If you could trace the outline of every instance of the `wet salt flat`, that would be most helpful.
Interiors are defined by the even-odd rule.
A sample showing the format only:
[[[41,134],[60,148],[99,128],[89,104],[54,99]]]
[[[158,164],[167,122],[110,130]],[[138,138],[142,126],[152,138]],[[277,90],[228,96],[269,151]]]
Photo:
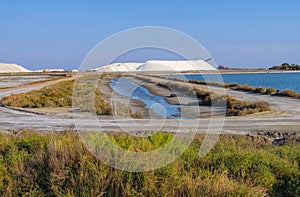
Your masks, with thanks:
[[[53,76],[49,76],[45,75],[46,76],[0,76],[0,88],[8,87],[12,87],[20,85],[22,85],[34,82],[45,80],[53,78]]]

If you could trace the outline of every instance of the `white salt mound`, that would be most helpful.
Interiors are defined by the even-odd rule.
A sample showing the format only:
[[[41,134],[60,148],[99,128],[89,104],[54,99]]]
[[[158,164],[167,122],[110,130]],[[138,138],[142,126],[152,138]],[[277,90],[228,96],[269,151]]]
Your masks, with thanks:
[[[117,71],[121,72],[134,71],[187,71],[193,71],[202,70],[200,71],[209,70],[216,70],[216,68],[212,66],[208,63],[202,60],[188,61],[166,61],[156,60],[152,60],[144,63],[116,63],[95,69],[95,71],[108,71],[112,72]]]
[[[112,64],[102,67],[95,69],[97,71],[117,71],[122,72],[131,71],[135,71],[137,70],[137,66],[138,67],[143,63],[115,63],[113,64]]]
[[[15,64],[0,63],[0,73],[8,73],[23,72],[31,72],[27,69],[26,69],[23,67],[19,65]]]
[[[216,68],[215,68],[206,62],[202,60],[188,61],[155,61],[151,60],[153,61],[148,61],[141,65],[138,69],[140,71],[186,71],[205,70],[216,70]]]

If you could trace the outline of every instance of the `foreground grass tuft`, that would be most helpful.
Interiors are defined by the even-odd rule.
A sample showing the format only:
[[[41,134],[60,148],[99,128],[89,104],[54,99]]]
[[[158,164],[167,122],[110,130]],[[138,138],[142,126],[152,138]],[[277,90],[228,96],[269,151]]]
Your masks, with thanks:
[[[201,158],[197,155],[204,136],[198,135],[182,156],[163,168],[148,172],[136,173],[125,172],[109,167],[93,157],[81,142],[77,134],[72,132],[44,134],[39,134],[27,131],[17,136],[0,134],[0,196],[7,196],[254,196],[277,195],[300,196],[299,174],[300,160],[300,144],[292,141],[282,146],[274,146],[270,143],[260,138],[252,138],[244,136],[235,136],[223,135],[213,149],[207,155]],[[117,146],[133,151],[147,151],[155,149],[169,142],[173,138],[172,134],[158,133],[151,137],[138,138],[126,135],[106,134]]]

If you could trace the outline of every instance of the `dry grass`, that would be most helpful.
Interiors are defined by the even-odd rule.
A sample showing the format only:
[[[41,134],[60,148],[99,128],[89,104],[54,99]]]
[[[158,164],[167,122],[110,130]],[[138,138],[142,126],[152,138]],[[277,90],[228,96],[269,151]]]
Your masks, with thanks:
[[[214,105],[215,106],[226,106],[227,109],[226,114],[228,116],[243,116],[251,114],[269,111],[271,110],[270,105],[266,102],[261,102],[263,101],[257,102],[252,102],[242,101],[228,95],[220,95],[213,93],[202,91],[196,88],[194,88],[196,94],[198,98],[202,100],[201,105],[208,106]]]
[[[185,80],[177,78],[174,78],[175,81],[179,81],[193,83],[191,84],[210,85],[219,87],[230,88],[234,90],[244,91],[247,92],[251,92],[261,94],[272,95],[279,96],[283,96],[290,97],[298,99],[300,98],[300,94],[292,90],[287,89],[282,91],[277,92],[276,89],[272,88],[268,88],[262,87],[261,86],[257,87],[250,86],[246,84],[234,84],[226,83],[212,82],[208,82],[196,80]],[[158,78],[161,78],[170,79],[170,78],[162,76]]]
[[[280,96],[285,96],[294,98],[298,98],[299,99],[300,98],[300,94],[299,94],[296,92],[292,90],[287,89],[285,90],[284,90],[281,92],[276,93],[275,95]]]

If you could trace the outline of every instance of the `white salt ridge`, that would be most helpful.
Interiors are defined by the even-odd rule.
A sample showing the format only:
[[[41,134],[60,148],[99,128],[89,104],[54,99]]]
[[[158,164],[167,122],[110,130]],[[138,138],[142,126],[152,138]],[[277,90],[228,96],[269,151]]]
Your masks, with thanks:
[[[0,63],[0,73],[9,73],[24,72],[29,72],[31,71],[21,66],[16,64]]]
[[[97,71],[118,71],[122,72],[131,71],[135,71],[137,70],[137,66],[138,67],[143,63],[115,63],[113,64],[112,64],[102,67],[95,69]]]
[[[206,70],[216,70],[216,68],[215,68],[206,62],[202,60],[188,61],[155,61],[151,60],[146,62],[139,67],[138,70],[143,71],[187,71]]]
[[[166,61],[156,60],[152,60],[144,63],[116,63],[95,69],[95,71],[106,71],[115,72],[120,71],[118,72],[137,71],[188,71],[207,70],[215,70],[217,69],[206,62],[202,60],[188,61]]]

